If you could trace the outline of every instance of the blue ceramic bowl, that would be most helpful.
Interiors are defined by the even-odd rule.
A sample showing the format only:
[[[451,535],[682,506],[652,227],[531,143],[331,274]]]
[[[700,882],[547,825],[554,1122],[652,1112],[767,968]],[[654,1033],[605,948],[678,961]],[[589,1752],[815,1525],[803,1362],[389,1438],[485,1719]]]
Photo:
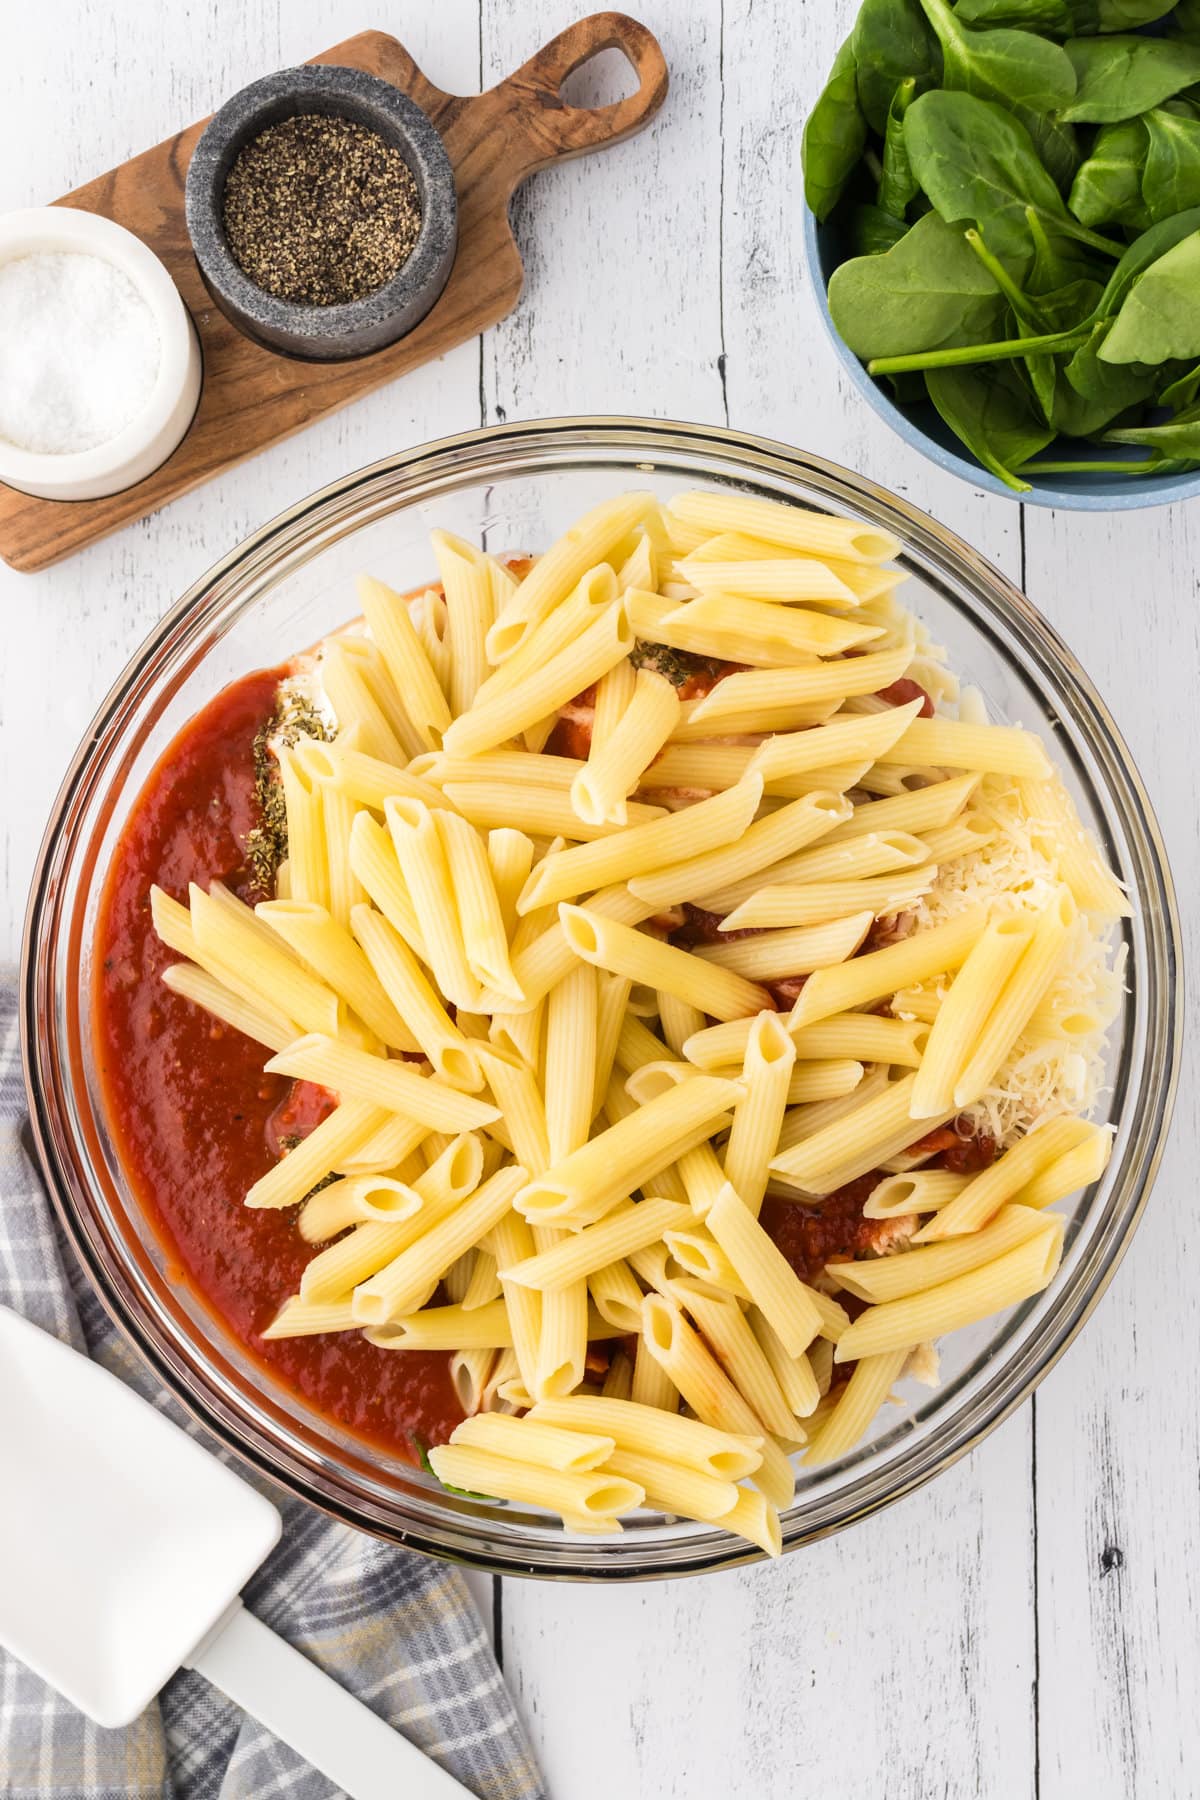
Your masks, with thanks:
[[[1019,494],[982,467],[950,430],[931,403],[901,410],[842,340],[832,320],[826,299],[830,275],[847,256],[834,224],[820,224],[806,206],[804,214],[804,234],[807,265],[820,313],[842,368],[871,408],[907,443],[942,468],[984,490],[1010,499],[1046,507],[1103,512],[1156,506],[1200,495],[1200,472],[1162,476],[1125,476],[1110,472],[1064,474],[1040,479],[1030,476],[1030,491]],[[1102,451],[1078,442],[1070,443],[1071,460],[1134,460],[1143,453],[1131,447],[1106,446]]]

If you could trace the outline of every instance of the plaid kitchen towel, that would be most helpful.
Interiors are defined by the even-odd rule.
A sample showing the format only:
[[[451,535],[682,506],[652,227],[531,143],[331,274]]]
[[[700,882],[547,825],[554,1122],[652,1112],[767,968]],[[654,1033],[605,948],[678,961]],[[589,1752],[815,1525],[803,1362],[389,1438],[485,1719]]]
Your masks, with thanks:
[[[433,1560],[383,1544],[271,1489],[284,1517],[283,1539],[243,1592],[248,1607],[485,1800],[544,1800],[544,1788],[507,1689],[460,1574]],[[339,1791],[196,1673],[181,1671],[170,1680],[157,1702],[128,1730],[102,1730],[0,1649],[0,1794],[11,1800],[273,1800],[327,1800]],[[0,979],[0,1301],[115,1372],[195,1437],[204,1436],[133,1356],[88,1287],[59,1231],[22,1138],[25,1119],[14,978]]]

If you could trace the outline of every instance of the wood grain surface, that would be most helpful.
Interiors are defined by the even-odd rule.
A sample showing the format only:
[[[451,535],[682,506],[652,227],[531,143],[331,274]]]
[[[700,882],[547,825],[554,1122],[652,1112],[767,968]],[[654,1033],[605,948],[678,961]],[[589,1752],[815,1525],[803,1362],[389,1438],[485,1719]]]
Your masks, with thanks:
[[[189,309],[199,337],[204,373],[201,397],[192,425],[175,452],[146,479],[113,496],[67,504],[32,497],[0,484],[0,556],[18,571],[35,571],[156,508],[331,411],[435,358],[498,321],[519,299],[524,271],[509,221],[509,203],[518,185],[539,168],[621,142],[644,127],[666,98],[667,70],[659,46],[642,24],[618,12],[600,12],[578,20],[554,36],[512,74],[481,94],[458,96],[433,85],[398,40],[378,31],[361,33],[311,58],[316,62],[366,70],[407,93],[436,124],[454,169],[459,219],[458,251],[447,285],[433,308],[413,330],[389,348],[360,359],[315,364],[278,355],[246,338],[211,301],[193,257],[184,218],[184,187],[190,158],[207,120],[199,121],[68,194],[58,203],[113,218],[147,243],[165,263]],[[639,78],[635,93],[615,104],[594,109],[568,105],[561,97],[562,82],[588,61],[613,48],[622,51]]]
[[[475,1581],[556,1800],[1028,1800],[1195,1800],[1200,1794],[1200,1376],[1200,1222],[1195,1196],[1200,1110],[1193,1048],[1163,1169],[1133,1246],[1096,1315],[1030,1404],[944,1477],[880,1516],[770,1567],[619,1591]],[[888,433],[840,378],[807,289],[800,234],[799,140],[803,117],[856,10],[855,0],[637,0],[672,69],[671,95],[647,133],[601,160],[548,168],[517,193],[512,218],[527,277],[522,304],[489,332],[45,574],[0,577],[9,678],[0,687],[0,763],[7,782],[0,859],[0,942],[13,955],[38,838],[69,755],[110,683],[170,601],[229,546],[301,495],[388,451],[473,425],[560,412],[621,411],[724,422],[774,435],[847,464],[936,515],[1021,583],[1082,658],[1124,730],[1164,825],[1195,969],[1200,963],[1200,837],[1191,750],[1200,649],[1200,506],[1100,517],[1025,509],[941,473]],[[208,8],[142,8],[137,31],[123,28],[108,0],[72,0],[68,7],[21,8],[7,25],[9,65],[22,70],[0,112],[0,207],[33,204],[208,111],[239,84],[363,23],[360,0],[214,0]],[[384,19],[443,90],[484,89],[572,19],[568,0],[444,0]],[[608,58],[569,92],[581,103],[610,97]]]

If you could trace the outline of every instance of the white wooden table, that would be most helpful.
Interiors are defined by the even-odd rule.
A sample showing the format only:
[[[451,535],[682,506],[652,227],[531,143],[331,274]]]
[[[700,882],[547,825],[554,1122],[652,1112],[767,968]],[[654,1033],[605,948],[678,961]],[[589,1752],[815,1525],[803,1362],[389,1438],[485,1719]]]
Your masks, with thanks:
[[[800,1793],[893,1800],[1185,1800],[1200,1794],[1200,1390],[1196,1369],[1200,1251],[1194,1171],[1200,1136],[1193,1063],[1151,1209],[1097,1317],[1030,1404],[939,1482],[857,1529],[771,1566],[695,1581],[607,1591],[512,1582],[477,1584],[555,1800],[774,1800]],[[1129,739],[1164,823],[1195,956],[1200,853],[1194,773],[1200,505],[1102,517],[1022,509],[939,473],[885,431],[838,376],[806,288],[801,247],[800,123],[853,13],[855,0],[628,0],[664,42],[673,92],[655,127],[634,142],[535,179],[516,202],[529,286],[518,311],[488,335],[40,577],[0,572],[3,837],[0,853],[0,957],[15,958],[30,871],[48,807],[79,733],[131,652],[182,588],[244,534],[311,489],[392,449],[479,424],[562,413],[623,411],[733,424],[819,451],[892,487],[961,533],[1024,587],[1082,656]],[[41,202],[203,115],[244,82],[372,24],[396,32],[439,84],[469,92],[498,79],[585,8],[586,0],[447,0],[365,14],[357,0],[217,0],[200,6],[47,0],[6,10],[0,138],[0,210]]]

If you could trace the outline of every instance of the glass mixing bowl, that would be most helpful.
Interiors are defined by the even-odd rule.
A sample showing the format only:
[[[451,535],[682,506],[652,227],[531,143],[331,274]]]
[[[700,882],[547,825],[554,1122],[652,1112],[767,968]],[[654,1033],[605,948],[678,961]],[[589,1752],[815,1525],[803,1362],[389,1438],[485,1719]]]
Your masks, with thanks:
[[[497,549],[540,549],[596,500],[631,487],[652,488],[664,499],[683,488],[711,485],[859,517],[895,533],[904,544],[905,599],[948,648],[952,668],[981,688],[999,715],[1044,733],[1079,807],[1132,896],[1135,912],[1127,926],[1128,992],[1113,1038],[1110,1110],[1120,1129],[1105,1178],[1072,1206],[1061,1270],[1045,1294],[943,1341],[941,1387],[904,1386],[905,1408],[885,1407],[867,1440],[836,1466],[800,1475],[783,1534],[790,1549],[865,1516],[924,1482],[981,1439],[1029,1393],[1081,1326],[1113,1274],[1147,1198],[1169,1115],[1179,1050],[1177,916],[1161,838],[1141,783],[1112,719],[1071,652],[1002,575],[929,517],[841,468],[778,444],[720,429],[596,417],[468,433],[391,457],[304,500],[230,552],[184,596],[144,645],[102,705],[63,784],[41,851],[27,919],[23,973],[25,1068],[38,1155],[67,1233],[114,1318],[181,1401],[238,1455],[333,1514],[383,1537],[500,1572],[591,1579],[681,1575],[750,1560],[757,1553],[716,1527],[637,1515],[615,1541],[573,1540],[535,1511],[453,1496],[407,1465],[377,1454],[278,1386],[170,1272],[161,1247],[130,1193],[101,1108],[89,1011],[89,967],[100,878],[141,784],[172,735],[226,683],[312,643],[354,614],[354,575],[365,568],[403,589],[430,576],[429,528],[439,525]]]

